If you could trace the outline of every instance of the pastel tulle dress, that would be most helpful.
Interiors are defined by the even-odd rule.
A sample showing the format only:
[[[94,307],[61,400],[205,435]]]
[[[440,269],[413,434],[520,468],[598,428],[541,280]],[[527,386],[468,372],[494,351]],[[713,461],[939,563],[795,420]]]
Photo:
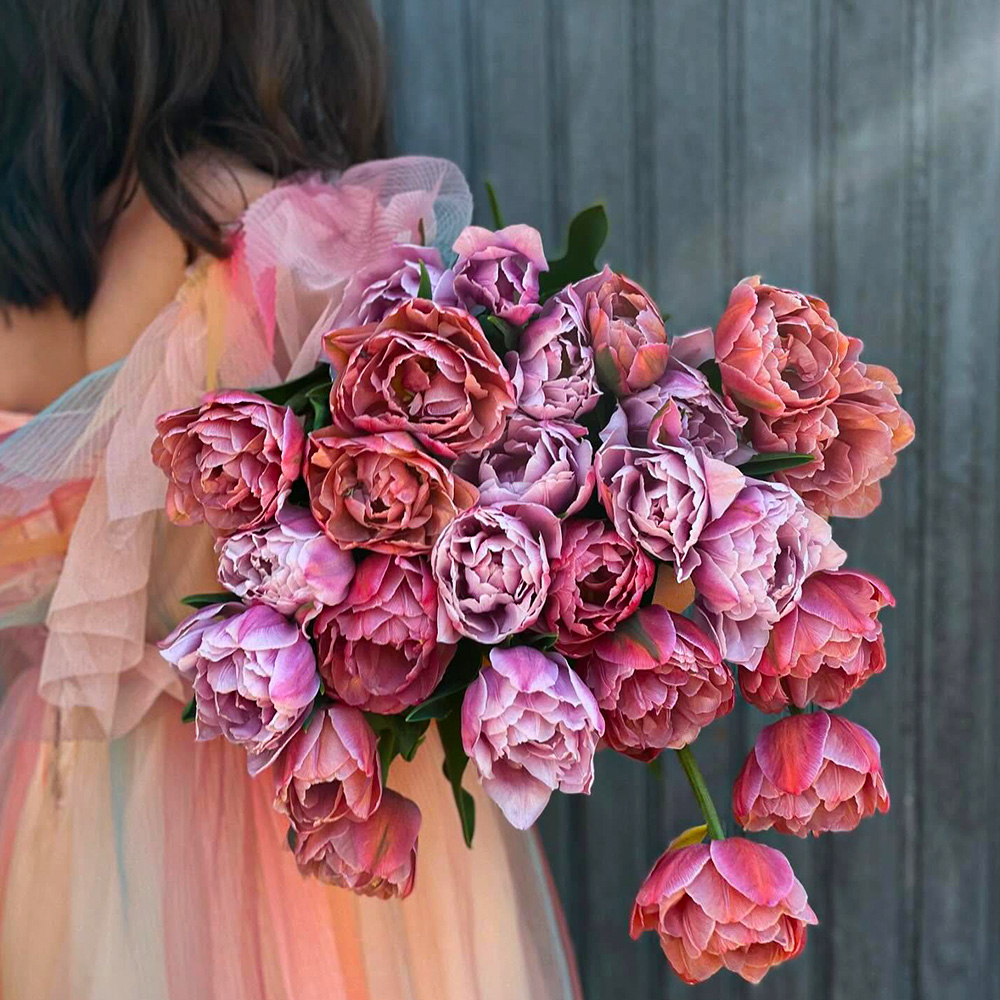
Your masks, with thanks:
[[[148,458],[157,414],[195,403],[205,389],[273,384],[308,372],[317,362],[321,333],[350,318],[346,280],[394,240],[425,238],[446,249],[469,217],[472,202],[461,172],[445,161],[409,158],[360,165],[333,182],[315,177],[279,186],[248,208],[235,235],[231,259],[194,265],[177,297],[146,330],[125,360],[82,381],[36,418],[3,417],[0,434],[0,1000],[560,1000],[580,995],[557,904],[536,838],[513,831],[476,788],[479,819],[474,850],[465,848],[436,742],[430,740],[413,764],[394,763],[390,783],[420,805],[423,817],[415,892],[404,902],[366,899],[300,876],[286,842],[284,821],[272,808],[270,781],[247,777],[244,752],[220,740],[198,744],[180,718],[184,691],[153,645],[182,614],[176,599],[213,570],[210,541],[195,529],[175,530],[162,515],[166,483]]]

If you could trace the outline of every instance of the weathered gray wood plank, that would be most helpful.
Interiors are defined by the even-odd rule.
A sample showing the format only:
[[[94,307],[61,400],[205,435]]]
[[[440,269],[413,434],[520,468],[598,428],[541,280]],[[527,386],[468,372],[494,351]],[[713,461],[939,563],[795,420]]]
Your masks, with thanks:
[[[930,213],[927,329],[924,341],[925,414],[921,433],[926,434],[924,490],[928,499],[924,576],[925,585],[920,770],[922,784],[919,930],[920,944],[919,988],[925,996],[950,1000],[977,995],[995,973],[996,928],[989,925],[991,887],[987,877],[996,846],[995,825],[995,681],[997,669],[996,474],[997,446],[998,267],[1000,263],[1000,62],[997,58],[1000,11],[993,0],[971,0],[958,4],[938,1],[930,9],[929,115],[932,143],[928,179]]]

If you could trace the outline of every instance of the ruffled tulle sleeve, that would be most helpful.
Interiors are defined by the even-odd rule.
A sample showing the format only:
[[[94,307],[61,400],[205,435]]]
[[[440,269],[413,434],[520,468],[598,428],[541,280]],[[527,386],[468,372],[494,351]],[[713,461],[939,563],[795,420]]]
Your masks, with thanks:
[[[303,374],[317,364],[322,334],[334,326],[351,322],[355,304],[344,294],[349,278],[397,240],[433,242],[446,252],[471,215],[471,196],[461,172],[446,160],[404,158],[357,165],[335,181],[312,177],[278,186],[248,208],[234,237],[234,252],[228,260],[196,263],[177,297],[141,336],[126,359],[64,405],[58,403],[16,434],[17,453],[0,454],[0,499],[11,511],[71,480],[94,480],[77,519],[46,616],[48,634],[41,666],[40,692],[61,709],[79,734],[118,735],[134,727],[162,691],[176,692],[176,678],[150,643],[170,625],[150,618],[160,594],[151,592],[151,570],[164,533],[165,480],[149,459],[156,416],[165,410],[192,405],[210,388],[266,386]]]

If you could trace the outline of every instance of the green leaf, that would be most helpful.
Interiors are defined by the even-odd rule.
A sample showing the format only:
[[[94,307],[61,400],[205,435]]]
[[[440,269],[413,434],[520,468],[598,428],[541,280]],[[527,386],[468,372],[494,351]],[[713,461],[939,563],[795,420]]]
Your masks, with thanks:
[[[295,851],[298,839],[298,834],[293,826],[289,826],[286,836],[286,841],[290,850]]]
[[[816,455],[805,453],[759,453],[738,468],[746,475],[757,478],[779,471],[796,467],[816,461]]]
[[[288,401],[298,394],[324,382],[330,382],[330,370],[328,365],[320,364],[310,372],[297,379],[276,386],[252,389],[250,391],[278,405],[288,405]]]
[[[431,299],[433,292],[429,273],[423,260],[419,261],[420,275],[420,280],[418,290],[418,298],[425,299]]]
[[[716,360],[712,359],[708,359],[699,366],[699,370],[705,375],[710,386],[716,393],[722,393],[723,389],[721,371]]]
[[[401,715],[381,715],[373,713],[365,713],[367,719],[378,737],[378,749],[384,782],[390,765],[397,755],[408,761],[412,760],[424,738],[429,725],[428,721],[409,722]]]
[[[495,230],[500,230],[504,228],[504,223],[495,189],[491,182],[487,179],[485,186],[494,224]]]
[[[540,275],[540,297],[545,299],[571,284],[598,271],[597,256],[606,241],[609,226],[606,211],[603,205],[598,204],[584,210],[574,217],[569,226],[566,253],[561,257],[549,262],[549,269]]]
[[[332,381],[311,388],[305,395],[304,400],[309,409],[306,413],[306,429],[307,433],[330,425],[332,421],[330,406],[330,394],[332,390]]]
[[[213,605],[237,601],[240,599],[235,595],[226,591],[196,594],[188,595],[181,599],[180,603],[189,607],[196,609],[201,609]]]
[[[443,771],[452,788],[466,846],[472,847],[475,823],[475,804],[471,794],[462,787],[462,777],[469,761],[461,742],[461,720],[460,713],[454,712],[444,718],[436,720],[445,756],[444,760]]]
[[[507,352],[516,349],[520,340],[520,330],[500,317],[492,314],[488,314],[480,318],[481,323],[490,345],[498,356],[502,359]]]
[[[554,633],[547,633],[543,634],[531,634],[527,636],[527,644],[542,651],[548,651],[553,649],[558,639],[558,635]]]
[[[196,714],[196,701],[193,696],[184,708],[181,715],[181,721],[186,724],[194,721]]]
[[[420,722],[442,718],[459,706],[466,689],[480,673],[486,653],[486,648],[464,637],[459,643],[452,661],[438,686],[424,702],[410,709],[405,718],[407,722]]]

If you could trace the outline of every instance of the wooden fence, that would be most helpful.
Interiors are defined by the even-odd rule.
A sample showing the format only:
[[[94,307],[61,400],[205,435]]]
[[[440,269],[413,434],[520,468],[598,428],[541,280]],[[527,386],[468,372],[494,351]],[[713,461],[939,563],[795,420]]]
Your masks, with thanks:
[[[885,578],[899,606],[887,615],[889,668],[851,700],[847,713],[877,735],[894,804],[890,816],[868,821],[855,834],[783,843],[821,919],[802,958],[773,973],[756,991],[724,973],[692,991],[675,980],[651,938],[633,944],[626,935],[630,900],[642,876],[673,835],[698,819],[677,762],[665,759],[663,777],[612,754],[601,755],[593,797],[555,797],[541,825],[590,1000],[757,997],[826,1000],[976,1000],[1000,997],[998,778],[998,664],[997,457],[1000,340],[1000,3],[986,0],[383,0],[377,4],[389,50],[396,149],[447,156],[462,166],[478,196],[485,178],[494,181],[509,219],[534,222],[554,250],[573,211],[601,198],[612,216],[609,258],[649,287],[669,314],[672,333],[716,322],[733,283],[749,272],[827,297],[844,330],[865,339],[866,356],[895,370],[919,433],[888,485],[881,509],[863,522],[838,521],[835,532],[855,563]],[[744,707],[703,735],[696,749],[718,802],[723,802],[762,717]]]

